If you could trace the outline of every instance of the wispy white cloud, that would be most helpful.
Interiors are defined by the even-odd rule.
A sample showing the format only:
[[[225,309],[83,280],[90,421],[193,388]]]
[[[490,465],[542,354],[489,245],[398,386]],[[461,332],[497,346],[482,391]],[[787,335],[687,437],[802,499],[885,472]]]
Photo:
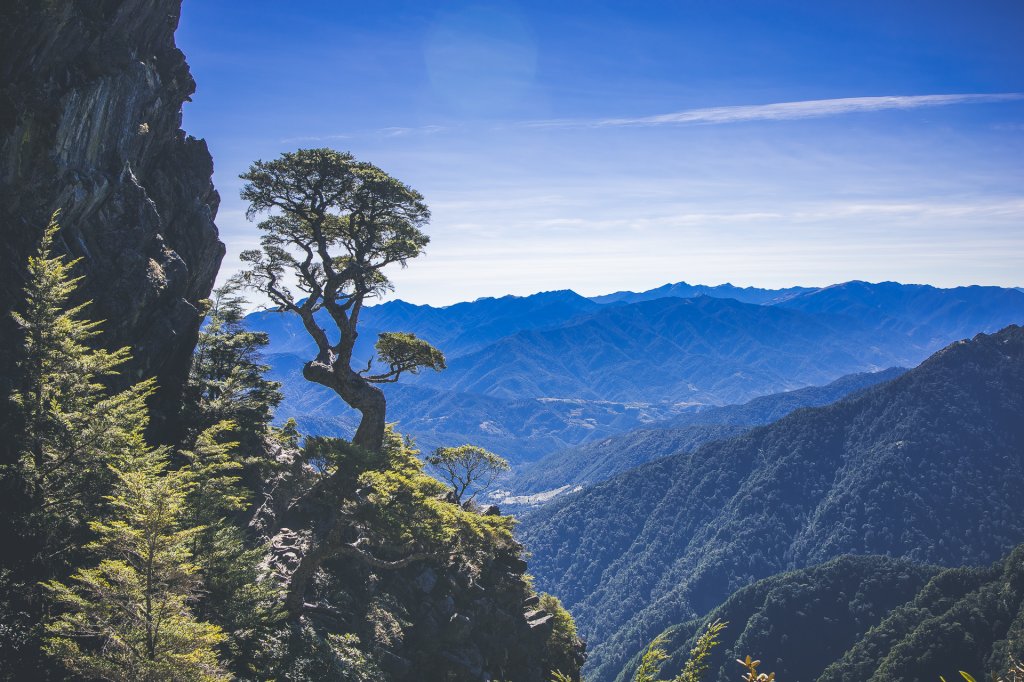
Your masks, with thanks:
[[[388,127],[380,129],[377,131],[387,137],[392,137],[405,136],[411,134],[434,134],[446,130],[445,126],[435,125],[427,125],[416,127]]]
[[[567,119],[526,122],[529,127],[607,127],[706,124],[722,124],[766,120],[788,120],[834,116],[852,113],[969,104],[1008,102],[1024,99],[1024,93],[996,93],[992,94],[958,94],[862,97],[786,102],[756,105],[729,106],[692,109],[657,115],[629,118],[595,119]]]
[[[327,134],[323,135],[317,135],[303,136],[284,138],[279,141],[282,143],[315,142],[319,142],[337,140],[350,139],[352,135],[344,134]]]
[[[401,126],[386,127],[343,134],[327,134],[292,137],[281,139],[281,143],[325,142],[370,137],[381,137],[388,138],[408,136],[416,134],[423,135],[430,135],[447,130],[446,126],[434,125],[405,127]]]

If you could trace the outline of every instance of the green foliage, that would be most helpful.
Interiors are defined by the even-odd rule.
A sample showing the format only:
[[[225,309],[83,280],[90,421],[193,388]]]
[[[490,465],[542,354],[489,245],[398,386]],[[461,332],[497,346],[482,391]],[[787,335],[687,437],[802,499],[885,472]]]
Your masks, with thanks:
[[[145,411],[144,401],[153,390],[153,382],[144,382],[111,397],[104,384],[128,358],[128,348],[110,352],[89,346],[100,332],[100,323],[82,317],[89,303],[71,304],[82,279],[71,274],[76,262],[53,254],[53,244],[59,229],[56,212],[44,233],[38,251],[29,260],[24,312],[13,314],[26,339],[21,364],[25,384],[14,394],[15,405],[22,413],[26,427],[22,454],[13,470],[3,471],[4,477],[12,477],[31,500],[20,521],[20,532],[36,546],[35,566],[50,577],[70,560],[69,554],[83,541],[84,522],[102,508],[102,497],[112,480],[103,462],[107,456],[123,454],[137,448],[143,441],[141,414]]]
[[[734,659],[756,650],[781,679],[815,680],[819,682],[885,682],[892,680],[962,679],[957,670],[968,670],[979,679],[994,679],[1007,670],[1007,664],[1022,653],[1019,631],[1024,624],[1024,545],[992,567],[942,569],[884,557],[843,557],[815,567],[773,576],[741,589],[704,617],[666,630],[667,669],[680,669],[686,652],[696,650],[707,623],[727,619],[742,626],[720,633],[721,646],[706,656],[710,682],[727,682],[736,678]]]
[[[367,497],[372,503],[365,511],[366,522],[376,530],[387,544],[414,547],[434,555],[455,551],[468,558],[477,558],[497,546],[512,544],[513,518],[505,516],[484,516],[443,500],[446,489],[440,482],[425,473],[417,452],[395,432],[389,428],[382,453],[386,460],[383,466],[360,473],[358,480],[367,490]]]
[[[444,354],[429,343],[411,333],[395,333],[388,332],[379,334],[375,347],[377,360],[387,366],[386,372],[366,376],[367,380],[376,383],[395,382],[403,372],[417,374],[420,368],[426,367],[439,372],[446,368]]]
[[[914,676],[933,680],[942,675],[952,676],[965,669],[974,673],[995,676],[1005,670],[1008,663],[1024,654],[1021,632],[1024,627],[1024,546],[1020,546],[1001,561],[988,568],[965,568],[947,569],[937,574],[919,591],[906,595],[906,602],[889,614],[823,672],[821,682],[881,681]]]
[[[192,449],[181,453],[193,482],[189,498],[188,511],[194,526],[208,526],[226,514],[244,509],[248,501],[248,492],[240,487],[238,475],[243,466],[236,458],[237,442],[226,440],[237,428],[233,422],[221,421],[211,426],[199,434]]]
[[[663,633],[657,637],[649,644],[641,658],[639,667],[637,669],[634,678],[634,682],[657,682],[661,668],[668,656],[664,646],[667,640],[667,636]]]
[[[27,305],[15,318],[25,333],[24,386],[16,397],[26,428],[22,458],[0,473],[31,502],[15,520],[32,561],[7,563],[0,572],[0,634],[25,631],[17,646],[50,656],[47,664],[19,666],[49,675],[125,681],[261,679],[374,681],[388,678],[381,661],[435,661],[456,644],[513,668],[515,679],[548,674],[555,666],[577,676],[583,648],[570,615],[553,596],[540,601],[552,615],[550,637],[503,641],[505,626],[525,627],[516,611],[532,592],[521,574],[521,549],[512,536],[514,520],[452,503],[447,486],[427,474],[412,444],[387,427],[380,447],[366,447],[337,439],[309,438],[301,448],[294,421],[274,430],[265,424],[278,400],[277,385],[264,379],[258,356],[267,339],[242,328],[242,302],[234,284],[217,292],[200,339],[187,387],[184,431],[173,438],[174,446],[153,447],[145,439],[151,380],[115,394],[106,385],[129,354],[93,350],[98,330],[72,302],[79,281],[70,275],[73,264],[50,254],[57,228],[52,223],[31,266]],[[291,578],[277,561],[278,537],[272,550],[251,535],[248,513],[261,514],[272,505],[286,508],[288,537],[303,542],[326,528],[331,537],[311,574],[310,603],[300,602],[296,619],[281,580]],[[390,374],[444,366],[443,355],[411,334],[384,334],[377,349]],[[446,617],[447,599],[473,616],[473,629],[451,627],[437,643],[419,635],[426,624]],[[398,240],[371,252],[398,262],[423,245],[391,223],[380,228]],[[351,277],[346,292],[362,296],[383,282],[344,258],[333,262]],[[369,238],[356,215],[344,229],[327,213],[320,227],[342,240]],[[361,182],[387,194],[400,191],[366,167]],[[249,466],[273,449],[278,456],[274,466]],[[503,460],[481,450],[492,466],[507,467]],[[324,517],[339,521],[331,527],[309,522]],[[487,620],[495,609],[502,612],[493,624]]]
[[[286,662],[282,667],[274,669],[275,678],[295,682],[328,680],[342,682],[380,682],[389,678],[366,651],[366,646],[352,633],[341,634],[331,633],[324,637],[319,635],[307,622],[297,628],[288,645],[289,651],[278,657]]]
[[[507,460],[481,447],[467,444],[456,447],[444,447],[436,449],[426,460],[433,472],[451,487],[456,503],[461,504],[467,492],[472,492],[465,502],[472,502],[477,495],[487,492],[496,479],[510,468]]]
[[[700,682],[709,667],[708,659],[713,649],[720,644],[719,636],[728,624],[718,620],[710,622],[698,638],[681,673],[672,679],[671,682]],[[662,668],[671,657],[666,648],[670,640],[668,633],[662,633],[651,642],[643,654],[634,677],[634,682],[657,682]]]
[[[825,407],[799,410],[778,421],[735,438],[711,443],[692,453],[670,456],[647,464],[537,510],[524,518],[518,533],[532,553],[531,566],[540,588],[557,593],[574,615],[581,631],[591,644],[588,674],[599,680],[611,680],[656,634],[711,610],[743,586],[793,567],[816,565],[843,554],[888,554],[921,562],[953,565],[993,561],[1024,538],[1024,519],[1015,503],[1024,485],[1024,401],[996,400],[994,396],[1017,395],[1024,382],[1024,329],[1013,327],[952,346],[896,379]],[[808,679],[785,671],[771,661],[778,675],[787,679]],[[859,613],[848,623],[857,631],[867,617]],[[727,616],[722,618],[737,624],[746,620]],[[810,647],[815,658],[824,650]]]
[[[260,352],[270,343],[266,333],[246,331],[243,321],[245,313],[240,281],[233,279],[214,291],[206,323],[200,331],[186,388],[185,418],[193,432],[200,432],[222,422],[233,421],[235,433],[248,440],[265,432],[273,410],[281,401],[280,384],[263,378],[268,367],[260,362]],[[246,442],[247,449],[256,449],[258,443]]]
[[[559,599],[553,595],[543,593],[539,594],[539,608],[552,615],[552,630],[546,641],[544,655],[546,668],[556,670],[575,670],[579,668],[581,661],[581,653],[584,647],[583,643],[578,634],[575,623],[571,615],[564,607]],[[566,676],[567,681],[574,682],[572,677]]]
[[[420,231],[430,215],[421,195],[368,162],[357,161],[351,154],[323,148],[286,153],[274,161],[256,161],[241,178],[246,181],[240,197],[249,202],[248,217],[269,211],[279,212],[259,224],[264,233],[261,250],[242,253],[242,260],[252,265],[247,281],[266,290],[275,303],[286,308],[295,304],[295,298],[280,279],[287,269],[299,275],[299,286],[312,310],[345,298],[377,295],[391,288],[381,269],[390,263],[402,264],[419,255],[430,239]]]
[[[323,148],[286,153],[272,162],[256,161],[242,177],[246,182],[240,196],[249,202],[248,217],[270,212],[271,216],[257,225],[263,232],[260,249],[243,252],[240,257],[249,266],[240,275],[243,285],[262,291],[280,311],[295,313],[316,347],[316,355],[303,365],[303,378],[327,387],[362,416],[352,442],[371,450],[380,449],[384,436],[387,399],[375,383],[397,381],[402,372],[416,372],[421,367],[444,368],[443,355],[426,342],[404,334],[382,335],[377,346],[387,370],[371,376],[372,362],[360,373],[353,368],[353,354],[359,331],[359,320],[366,298],[379,296],[392,286],[382,270],[393,264],[403,265],[420,254],[430,239],[420,230],[429,220],[429,212],[420,194],[369,163],[357,161],[349,154]],[[300,561],[306,564],[291,585],[289,603],[295,605],[314,564],[323,553],[320,547]],[[317,537],[334,536],[333,531],[323,531]],[[298,295],[291,290],[289,281],[299,288]]]
[[[154,388],[151,380],[113,394],[106,386],[129,356],[126,348],[110,352],[92,347],[100,333],[100,323],[87,319],[88,302],[76,302],[82,278],[73,275],[76,263],[54,253],[59,228],[55,212],[43,234],[37,253],[29,258],[25,298],[13,318],[23,334],[24,344],[17,358],[22,381],[13,394],[13,406],[24,429],[11,435],[18,458],[0,469],[0,486],[11,499],[3,521],[12,537],[4,547],[4,567],[0,574],[0,654],[12,668],[39,669],[44,601],[39,581],[67,577],[83,556],[82,548],[91,537],[87,521],[96,518],[110,506],[106,498],[115,479],[105,462],[124,457],[144,445],[145,401]]]
[[[114,460],[110,466],[119,481],[110,500],[112,511],[108,519],[89,523],[99,538],[87,547],[101,557],[97,567],[77,570],[70,585],[55,581],[44,583],[60,613],[48,626],[47,652],[71,670],[86,676],[114,680],[229,680],[215,649],[226,637],[219,627],[196,619],[191,608],[201,592],[198,566],[193,562],[192,545],[203,528],[184,525],[187,497],[196,483],[189,469],[169,470],[166,451],[143,448]]]
[[[720,644],[719,636],[728,624],[717,619],[708,624],[707,628],[700,635],[690,654],[682,673],[675,678],[672,682],[700,682],[709,668],[708,660],[713,649]]]
[[[248,548],[245,531],[230,520],[230,515],[245,509],[249,501],[249,491],[241,486],[238,474],[242,467],[236,456],[238,443],[226,439],[237,430],[233,422],[221,422],[200,433],[192,449],[179,454],[186,460],[182,470],[188,474],[191,483],[183,513],[185,526],[197,529],[191,540],[190,550],[202,580],[204,593],[195,608],[198,615],[222,627],[229,637],[228,645],[233,661],[251,664],[264,658],[263,645],[270,638],[282,617],[280,606],[281,592],[262,566],[264,547]]]

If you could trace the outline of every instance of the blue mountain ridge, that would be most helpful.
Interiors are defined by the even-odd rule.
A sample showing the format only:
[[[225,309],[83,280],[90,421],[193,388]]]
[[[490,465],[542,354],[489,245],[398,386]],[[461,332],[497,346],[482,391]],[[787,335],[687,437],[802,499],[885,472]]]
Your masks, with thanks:
[[[760,396],[829,382],[847,374],[914,365],[948,342],[1024,320],[1024,292],[994,287],[964,287],[949,289],[892,283],[851,282],[818,289],[785,290],[784,300],[766,306],[704,295],[601,304],[570,291],[545,292],[524,297],[485,298],[441,308],[394,301],[364,308],[356,355],[361,363],[370,357],[377,332],[409,330],[445,351],[450,369],[441,373],[427,372],[388,386],[389,417],[426,447],[465,442],[484,444],[514,461],[527,461],[566,447],[591,442],[704,406],[738,403]],[[277,414],[278,421],[294,416],[308,433],[350,435],[358,416],[331,393],[301,379],[301,364],[313,356],[313,349],[295,315],[261,311],[246,318],[248,328],[268,332],[271,342],[266,354],[274,378],[282,382],[286,398]],[[774,290],[744,290],[771,302],[783,295]],[[677,294],[693,293],[698,287],[674,288]]]

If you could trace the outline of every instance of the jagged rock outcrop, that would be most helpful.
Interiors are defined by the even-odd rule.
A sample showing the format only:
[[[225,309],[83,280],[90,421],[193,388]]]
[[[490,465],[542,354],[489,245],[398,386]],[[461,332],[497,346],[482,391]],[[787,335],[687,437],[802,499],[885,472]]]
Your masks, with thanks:
[[[584,661],[585,643],[568,634],[529,583],[522,545],[511,539],[497,540],[482,551],[424,552],[410,562],[373,560],[369,552],[338,552],[324,562],[305,600],[297,627],[312,626],[319,632],[354,637],[368,668],[381,682],[485,682],[491,680],[548,682],[550,669],[558,669],[575,679]],[[286,590],[303,554],[310,550],[310,529],[281,527],[292,505],[321,478],[320,471],[305,461],[300,450],[267,442],[276,465],[276,472],[257,486],[254,502],[247,514],[249,529],[267,549],[264,565],[275,582]],[[312,657],[316,645],[306,641],[299,656]],[[495,505],[473,512],[493,516],[501,514]],[[353,669],[337,677],[346,680]],[[346,547],[359,549],[359,542]]]
[[[394,571],[380,570],[343,558],[330,562],[329,569],[335,591],[329,603],[348,605],[341,608],[306,606],[309,617],[333,629],[355,633],[365,642],[372,642],[370,653],[391,680],[482,682],[486,680],[515,680],[545,682],[550,678],[544,670],[554,662],[548,659],[554,615],[536,607],[538,599],[525,579],[518,544],[499,550],[476,566],[454,557],[449,561],[427,560]],[[574,667],[564,671],[573,674],[583,663],[582,647],[578,648]]]
[[[48,0],[8,0],[0,11],[0,286],[0,376],[10,383],[13,333],[9,310],[20,299],[25,262],[52,211],[61,208],[61,246],[72,256],[82,258],[79,274],[85,275],[85,292],[95,303],[89,315],[104,320],[105,342],[112,346],[131,345],[134,357],[126,378],[157,377],[162,390],[154,408],[157,419],[168,416],[186,371],[201,317],[197,302],[208,296],[224,251],[213,222],[220,199],[212,184],[212,160],[205,144],[181,131],[181,108],[196,88],[183,55],[174,44],[181,0]]]

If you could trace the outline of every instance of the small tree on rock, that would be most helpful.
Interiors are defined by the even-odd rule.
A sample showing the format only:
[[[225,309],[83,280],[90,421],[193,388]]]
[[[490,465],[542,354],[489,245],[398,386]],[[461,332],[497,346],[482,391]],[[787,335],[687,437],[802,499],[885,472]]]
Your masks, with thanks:
[[[487,492],[500,475],[510,469],[507,460],[481,447],[466,444],[456,447],[445,447],[436,449],[426,460],[436,475],[451,487],[457,504],[472,502],[479,494]],[[471,493],[464,500],[467,493]]]

